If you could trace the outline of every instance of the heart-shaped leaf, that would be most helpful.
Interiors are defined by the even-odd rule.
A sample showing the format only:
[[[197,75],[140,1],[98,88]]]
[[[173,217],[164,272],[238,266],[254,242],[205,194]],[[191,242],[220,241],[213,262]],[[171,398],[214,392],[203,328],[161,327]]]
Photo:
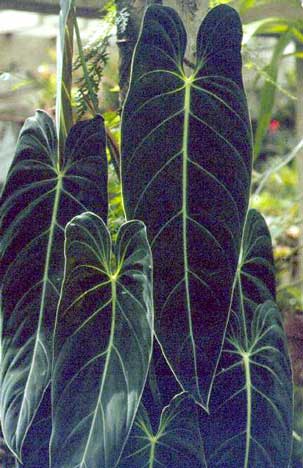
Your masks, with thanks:
[[[231,317],[223,350],[215,381],[210,404],[210,415],[201,415],[201,425],[208,467],[241,467],[284,468],[289,466],[292,438],[292,387],[291,370],[286,341],[279,310],[274,302],[274,278],[270,236],[262,216],[255,211],[250,211],[246,224],[239,280],[235,293]]]
[[[143,405],[140,406],[131,434],[127,442],[119,468],[142,468],[146,467],[155,468],[165,467],[186,468],[203,468],[206,466],[201,438],[199,428],[196,405],[193,399],[185,393],[181,393],[173,398],[168,406],[165,407],[162,412],[158,429],[155,434],[151,425],[148,413]]]
[[[64,227],[72,217],[84,211],[93,210],[103,217],[107,217],[107,163],[105,151],[105,135],[102,117],[76,124],[68,135],[62,165],[58,162],[56,133],[52,119],[44,112],[38,111],[34,117],[27,120],[20,134],[15,155],[1,199],[0,218],[2,231],[0,277],[2,291],[1,314],[1,362],[0,405],[1,423],[5,439],[11,450],[21,459],[22,445],[37,411],[45,389],[50,379],[52,335],[64,266]]]
[[[51,464],[52,468],[73,467],[92,467],[115,468],[130,430],[141,398],[148,370],[152,348],[153,325],[151,252],[147,240],[145,227],[141,221],[130,221],[120,228],[113,255],[109,232],[101,219],[92,213],[84,213],[70,222],[66,229],[66,269],[59,309],[55,336],[53,386],[53,431],[51,441]]]
[[[232,8],[222,5],[212,10],[201,25],[197,40],[197,63],[191,76],[186,76],[183,65],[187,37],[179,16],[170,8],[152,5],[147,10],[133,60],[131,82],[123,113],[122,126],[122,180],[125,210],[128,218],[138,218],[146,223],[154,257],[155,329],[165,355],[181,385],[193,394],[198,402],[207,408],[215,370],[220,354],[230,308],[231,300],[250,188],[251,156],[251,132],[241,73],[241,24],[237,13]]]

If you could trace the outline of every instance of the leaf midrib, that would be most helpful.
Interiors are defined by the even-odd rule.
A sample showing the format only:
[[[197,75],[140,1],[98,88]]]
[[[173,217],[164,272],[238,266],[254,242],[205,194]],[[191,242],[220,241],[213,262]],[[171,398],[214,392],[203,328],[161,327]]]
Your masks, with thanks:
[[[244,468],[248,468],[249,466],[250,445],[251,437],[251,429],[252,407],[252,387],[250,367],[250,363],[249,354],[243,355],[243,361],[245,377],[245,383],[247,402],[247,410],[246,433],[246,440],[245,455]]]
[[[93,431],[94,430],[98,407],[100,407],[101,412],[102,416],[104,429],[106,426],[105,421],[105,417],[102,404],[102,397],[107,374],[111,358],[111,351],[114,347],[115,326],[116,320],[116,312],[117,290],[116,281],[112,276],[110,279],[111,283],[112,295],[112,307],[111,328],[108,346],[107,348],[106,357],[104,368],[101,379],[101,386],[98,398],[95,406],[94,415],[91,423],[89,432],[81,461],[79,465],[80,468],[86,466],[86,457],[88,452]],[[104,457],[104,466],[105,468],[109,465],[107,463],[106,444],[106,440],[105,435],[107,431],[103,430]]]
[[[57,217],[58,213],[61,194],[62,193],[63,183],[61,174],[58,174],[57,184],[55,190],[55,195],[52,214],[49,233],[49,237],[47,246],[45,264],[43,276],[43,286],[41,296],[40,306],[39,313],[39,319],[37,328],[35,344],[32,357],[30,370],[28,376],[24,390],[24,395],[26,395],[31,378],[34,368],[35,356],[37,352],[39,340],[39,337],[44,317],[47,283],[48,285],[48,277],[50,265],[55,230]],[[20,407],[16,428],[16,437],[18,432],[21,421],[22,410],[24,406],[25,398],[23,398],[21,408]],[[34,412],[31,422],[27,426],[27,428],[23,435],[20,448],[21,450],[28,431],[35,416],[36,412]]]
[[[189,156],[188,152],[189,132],[191,100],[191,94],[192,82],[189,78],[185,83],[184,104],[184,122],[182,148],[183,161],[182,172],[182,226],[183,248],[184,274],[186,297],[186,302],[188,318],[189,331],[192,347],[195,375],[195,380],[196,388],[200,401],[203,401],[200,393],[198,377],[197,361],[195,340],[193,332],[193,327],[191,313],[191,302],[190,297],[189,274],[187,229],[188,229],[187,223],[188,221],[188,170]]]

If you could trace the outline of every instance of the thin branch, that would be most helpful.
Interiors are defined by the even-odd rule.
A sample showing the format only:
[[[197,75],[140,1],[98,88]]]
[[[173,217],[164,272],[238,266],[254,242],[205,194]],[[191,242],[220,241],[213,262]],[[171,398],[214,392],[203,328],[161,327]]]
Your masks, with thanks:
[[[278,171],[294,159],[301,150],[302,150],[303,146],[303,138],[296,146],[289,154],[289,155],[274,167],[265,172],[258,187],[253,195],[254,197],[258,196],[263,189],[265,184],[270,176],[274,173]]]

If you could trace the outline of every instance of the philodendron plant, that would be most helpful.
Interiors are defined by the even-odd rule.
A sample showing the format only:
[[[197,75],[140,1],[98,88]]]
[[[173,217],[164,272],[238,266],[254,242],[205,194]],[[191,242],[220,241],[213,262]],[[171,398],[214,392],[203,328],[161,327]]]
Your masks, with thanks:
[[[1,362],[0,405],[1,425],[6,443],[16,457],[18,466],[29,468],[107,468],[266,467],[285,468],[289,465],[292,441],[292,382],[289,358],[279,310],[275,303],[275,282],[270,234],[260,213],[249,209],[252,150],[251,129],[241,74],[241,25],[237,13],[227,5],[213,8],[198,31],[196,64],[189,74],[183,66],[186,43],[185,28],[174,10],[154,4],[147,9],[133,58],[130,85],[122,115],[121,144],[121,180],[126,219],[113,243],[107,225],[107,162],[104,123],[101,116],[71,126],[66,138],[42,110],[24,124],[1,200]]]

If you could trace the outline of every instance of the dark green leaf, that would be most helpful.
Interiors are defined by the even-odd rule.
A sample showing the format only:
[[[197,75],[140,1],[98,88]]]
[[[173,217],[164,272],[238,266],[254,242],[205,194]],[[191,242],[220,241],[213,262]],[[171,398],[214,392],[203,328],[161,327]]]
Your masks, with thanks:
[[[183,388],[192,392],[198,402],[207,407],[216,365],[219,358],[230,307],[230,300],[233,287],[249,193],[251,162],[251,133],[241,74],[241,25],[237,13],[228,6],[219,6],[208,14],[199,31],[197,42],[197,64],[192,76],[186,77],[182,64],[186,45],[185,30],[178,16],[171,8],[152,6],[147,10],[134,57],[130,88],[123,112],[122,131],[122,180],[125,210],[128,218],[138,218],[146,223],[153,253],[154,265],[156,332],[166,357]]]
[[[274,301],[274,285],[273,266],[269,233],[262,217],[255,211],[250,211],[246,226],[240,279],[235,294],[231,317],[223,350],[214,385],[210,406],[210,415],[202,415],[201,425],[207,461],[209,468],[218,467],[232,468],[236,466],[247,468],[253,467],[272,468],[284,468],[288,466],[291,451],[292,431],[292,384],[290,363],[288,355],[286,339],[283,329],[280,313]]]
[[[52,422],[51,421],[51,399],[50,384],[45,392],[41,403],[25,439],[22,450],[22,456],[23,464],[16,463],[19,468],[49,468],[49,444],[51,433]]]
[[[56,123],[58,143],[58,152],[61,154],[64,148],[66,138],[72,126],[73,121],[72,112],[71,94],[72,78],[73,48],[74,8],[74,0],[60,0],[59,32],[57,42],[57,85],[56,108]]]
[[[94,210],[106,219],[107,213],[107,164],[105,150],[105,135],[102,117],[79,123],[73,127],[67,138],[63,163],[61,167],[57,158],[57,142],[53,120],[45,113],[39,110],[34,117],[27,120],[21,132],[16,152],[1,199],[0,217],[2,229],[0,279],[2,286],[1,321],[1,366],[0,399],[1,424],[6,441],[13,452],[20,458],[23,443],[50,378],[51,362],[51,343],[56,310],[64,267],[64,227],[72,217],[86,210]]]
[[[158,431],[154,433],[150,422],[148,413],[143,405],[140,406],[132,431],[125,448],[119,468],[142,468],[146,467],[153,468],[201,468],[206,466],[204,456],[203,448],[199,428],[197,414],[197,409],[194,400],[185,393],[181,393],[173,398],[169,405],[164,408],[161,415]]]
[[[149,417],[152,427],[157,430],[162,411],[165,406],[168,406],[173,397],[182,391],[172,372],[171,368],[168,365],[156,340],[154,340],[152,360],[150,365],[148,377],[145,387],[141,402],[149,411]]]
[[[115,468],[130,430],[139,404],[146,378],[151,355],[153,327],[151,252],[147,240],[145,227],[141,221],[132,221],[123,225],[118,234],[114,257],[112,252],[110,235],[103,221],[92,213],[86,213],[73,219],[66,228],[66,269],[56,327],[53,384],[53,430],[51,444],[51,464],[52,468],[73,467],[92,467]]]

